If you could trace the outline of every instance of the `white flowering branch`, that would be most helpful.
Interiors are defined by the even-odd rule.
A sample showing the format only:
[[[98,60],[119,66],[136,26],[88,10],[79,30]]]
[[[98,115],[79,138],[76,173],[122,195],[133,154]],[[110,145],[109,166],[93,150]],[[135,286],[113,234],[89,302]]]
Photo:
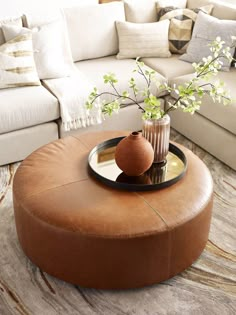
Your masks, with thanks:
[[[144,63],[139,61],[139,58],[136,59],[136,67],[133,71],[141,75],[144,79],[146,83],[146,87],[142,90],[138,88],[134,78],[132,76],[129,81],[129,88],[131,89],[133,96],[129,95],[128,91],[119,92],[116,87],[117,79],[114,73],[105,74],[103,78],[105,84],[109,84],[114,92],[106,92],[98,93],[97,87],[92,91],[86,104],[88,109],[92,109],[94,102],[102,96],[107,95],[114,97],[112,101],[108,101],[104,100],[102,103],[102,113],[110,115],[114,112],[118,112],[120,108],[124,105],[124,101],[128,100],[137,105],[137,106],[142,112],[143,119],[158,119],[163,117],[171,111],[180,108],[185,112],[188,112],[194,114],[197,109],[199,111],[203,96],[207,94],[215,101],[221,102],[225,105],[231,103],[231,98],[222,81],[210,82],[213,76],[216,76],[223,64],[222,59],[227,59],[230,63],[233,59],[230,50],[233,47],[224,47],[225,43],[218,37],[209,45],[212,55],[202,59],[201,63],[192,63],[195,70],[194,76],[190,81],[176,87],[175,84],[172,88],[166,84],[161,86],[157,80],[155,71],[145,67]],[[162,92],[166,91],[170,93],[174,93],[177,97],[174,102],[168,102],[168,107],[165,111],[161,107],[161,103],[159,98],[151,93],[151,86],[153,82]],[[141,106],[138,101],[139,95],[144,96],[145,107]]]

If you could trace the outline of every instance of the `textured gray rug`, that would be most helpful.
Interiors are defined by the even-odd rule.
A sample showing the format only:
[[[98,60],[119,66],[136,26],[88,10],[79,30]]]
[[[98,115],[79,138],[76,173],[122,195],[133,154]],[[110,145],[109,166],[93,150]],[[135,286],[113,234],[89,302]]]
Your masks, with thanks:
[[[102,291],[90,289],[85,289],[71,285],[51,277],[32,264],[24,255],[18,243],[14,223],[12,199],[12,181],[18,164],[14,164],[0,168],[0,315],[18,314],[25,315],[46,315],[71,314],[92,315],[96,314],[107,315],[147,315],[172,315],[176,314],[187,315],[210,315],[214,314],[227,315],[236,314],[236,173],[231,169],[177,133],[172,131],[172,139],[188,147],[206,163],[210,170],[214,180],[214,207],[210,235],[206,248],[199,259],[187,270],[175,277],[163,283],[142,289],[123,291]]]

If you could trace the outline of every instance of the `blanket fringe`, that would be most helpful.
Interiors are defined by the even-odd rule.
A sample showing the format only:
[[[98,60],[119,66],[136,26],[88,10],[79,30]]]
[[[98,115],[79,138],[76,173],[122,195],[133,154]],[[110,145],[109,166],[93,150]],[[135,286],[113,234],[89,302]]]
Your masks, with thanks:
[[[89,116],[85,118],[78,117],[74,119],[72,119],[68,121],[63,121],[62,124],[63,129],[66,131],[74,130],[79,128],[86,127],[97,124],[101,124],[103,119],[101,116]]]

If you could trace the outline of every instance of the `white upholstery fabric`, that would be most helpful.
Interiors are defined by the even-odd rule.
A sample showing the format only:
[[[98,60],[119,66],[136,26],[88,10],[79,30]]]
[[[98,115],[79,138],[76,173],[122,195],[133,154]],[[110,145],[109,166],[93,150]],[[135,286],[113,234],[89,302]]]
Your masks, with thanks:
[[[168,80],[175,77],[181,76],[187,74],[193,73],[194,71],[192,64],[179,60],[179,55],[174,54],[169,58],[142,58],[141,61],[142,61],[148,66],[158,72]]]
[[[6,42],[5,41],[4,35],[2,31],[2,27],[1,26],[4,25],[15,25],[21,27],[22,25],[22,21],[21,17],[17,17],[19,18],[16,18],[0,20],[0,46],[1,45]]]
[[[26,87],[0,90],[0,115],[1,119],[0,124],[0,134],[32,126],[57,119],[60,116],[59,111],[59,106],[56,98],[51,94],[42,86],[38,86],[36,87]]]
[[[187,0],[157,0],[157,7],[164,7],[173,6],[179,8],[186,8]]]
[[[170,23],[169,20],[167,20],[154,23],[140,23],[120,22],[116,22],[117,32],[118,30],[119,46],[119,52],[117,56],[118,59],[132,58],[141,57],[170,57],[169,44],[168,37],[169,25]]]
[[[156,1],[154,0],[125,0],[124,3],[125,7],[125,11],[126,21],[130,22],[139,23],[146,23],[155,22],[157,21],[156,6]]]
[[[49,123],[43,124],[3,134],[0,134],[0,166],[6,164],[14,162],[23,160],[24,159],[35,150],[44,145],[58,138],[58,126],[54,121]]]
[[[135,60],[129,59],[121,60],[117,60],[115,55],[108,57],[86,61],[77,62],[75,65],[81,72],[85,74],[91,83],[98,88],[99,92],[108,91],[113,91],[109,85],[103,83],[103,75],[109,72],[115,73],[119,83],[116,84],[118,90],[121,92],[127,89],[131,96],[132,94],[132,90],[128,88],[129,84],[128,82],[132,76],[136,79],[137,85],[140,89],[146,88],[146,83],[142,76],[137,73],[132,72],[135,67]],[[165,78],[157,73],[157,78],[161,84],[166,82]],[[154,83],[151,88],[154,95],[158,95],[158,89]],[[144,98],[143,94],[138,96],[138,101],[142,102]],[[106,96],[102,99],[112,100],[113,98],[109,96]],[[127,101],[126,104],[131,104],[131,101]]]
[[[219,19],[236,20],[236,1],[234,5],[229,3],[227,3],[223,0],[219,1],[215,0],[188,0],[187,3],[187,7],[192,8],[193,8],[208,4],[213,4],[214,6],[212,13],[212,16],[219,18]]]
[[[179,110],[177,110],[170,113],[171,121],[171,126],[179,132],[204,149],[228,165],[236,171],[236,136],[230,132],[197,113],[191,115],[188,113],[184,113]],[[225,111],[227,110],[225,107]]]
[[[115,21],[125,21],[124,6],[122,2],[115,2],[106,4],[98,5],[83,6],[64,9],[66,19],[67,23],[71,49],[74,62],[75,61],[97,58],[112,55],[118,53],[118,39],[115,25]]]
[[[225,106],[217,102],[215,104],[208,95],[205,95],[202,100],[202,105],[199,113],[203,116],[227,130],[236,135],[236,91],[235,87],[236,77],[236,69],[232,68],[230,72],[219,72],[217,78],[214,78],[213,81],[218,79],[225,82],[225,86],[231,93],[231,98],[235,101],[231,105]],[[191,74],[169,80],[172,87],[174,83],[178,86],[183,84],[184,82],[188,82],[192,76]],[[174,96],[176,95],[171,95]]]

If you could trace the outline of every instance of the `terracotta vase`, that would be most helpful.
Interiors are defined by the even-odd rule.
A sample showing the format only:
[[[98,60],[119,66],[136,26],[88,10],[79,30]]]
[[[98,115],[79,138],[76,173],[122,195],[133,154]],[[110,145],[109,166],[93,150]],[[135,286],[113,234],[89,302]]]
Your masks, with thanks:
[[[149,169],[153,162],[154,154],[151,144],[144,138],[140,132],[133,132],[128,136],[121,140],[118,144],[116,148],[115,155],[115,160],[118,166],[126,175],[131,176],[138,176],[142,174]]]
[[[161,163],[165,161],[169,150],[169,146],[170,126],[170,119],[169,115],[165,115],[163,118],[159,119],[154,119],[144,120],[143,123],[142,133],[145,138],[150,142],[153,148],[154,152],[154,163]]]

